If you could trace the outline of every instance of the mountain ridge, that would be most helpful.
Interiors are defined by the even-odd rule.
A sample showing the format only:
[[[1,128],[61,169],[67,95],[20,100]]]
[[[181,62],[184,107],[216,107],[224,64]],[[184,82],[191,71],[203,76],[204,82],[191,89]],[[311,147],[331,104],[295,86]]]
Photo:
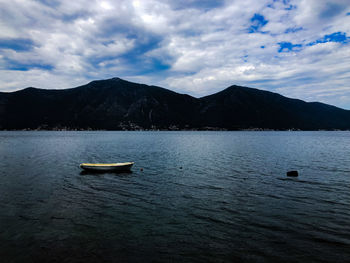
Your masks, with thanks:
[[[132,82],[118,78],[95,80],[83,85],[74,88],[49,90],[30,87],[14,92],[0,92],[0,129],[4,130],[31,129],[76,129],[80,130],[91,129],[121,130],[162,129],[168,130],[175,129],[205,129],[216,130],[264,129],[285,130],[291,129],[312,130],[322,129],[331,130],[337,129],[346,130],[350,129],[350,111],[333,106],[318,102],[306,102],[302,100],[289,98],[273,92],[233,85],[219,92],[198,98],[185,94],[181,94],[161,87]]]

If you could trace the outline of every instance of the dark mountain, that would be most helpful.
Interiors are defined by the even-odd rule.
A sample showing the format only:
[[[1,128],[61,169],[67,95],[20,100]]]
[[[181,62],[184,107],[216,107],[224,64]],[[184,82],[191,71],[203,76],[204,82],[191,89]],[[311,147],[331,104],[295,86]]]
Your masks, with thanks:
[[[27,128],[34,129],[38,127],[45,128],[63,127],[83,129],[117,129],[137,127],[150,128],[154,126],[165,129],[171,125],[189,124],[196,121],[195,111],[196,99],[187,95],[183,95],[158,87],[133,83],[117,78],[106,80],[94,81],[86,85],[71,89],[61,90],[47,90],[28,88],[17,92],[0,94],[0,124],[3,129],[20,129]]]
[[[236,86],[232,86],[222,91],[217,93],[200,99],[202,104],[200,112],[201,122],[211,126],[233,129],[249,128],[254,127],[276,129],[300,129],[305,130],[328,129],[350,129],[350,111],[344,110],[336,107],[321,103],[315,102],[308,103],[297,99],[291,99],[275,93],[251,88]]]
[[[299,100],[287,98],[275,93],[244,87],[232,86],[218,93],[198,99],[187,95],[181,94],[159,87],[133,83],[117,78],[105,80],[94,81],[86,85],[75,88],[63,90],[47,90],[30,88],[10,93],[0,93],[0,129],[55,129],[59,128],[68,129],[107,129],[111,130],[126,129],[208,129],[212,128],[229,129],[263,128],[268,129],[303,129],[307,130],[324,129],[350,129],[350,112],[336,107],[320,103],[309,103]]]

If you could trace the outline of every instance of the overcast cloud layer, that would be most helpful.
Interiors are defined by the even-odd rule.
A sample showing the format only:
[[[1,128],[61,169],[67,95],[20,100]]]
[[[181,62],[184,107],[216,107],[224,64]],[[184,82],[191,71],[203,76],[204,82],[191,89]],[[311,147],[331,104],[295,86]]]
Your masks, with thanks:
[[[0,0],[0,91],[12,91],[31,86],[50,89],[68,88],[84,84],[91,80],[118,77],[133,81],[165,87],[181,93],[187,93],[197,97],[214,93],[234,84],[274,91],[284,95],[309,101],[319,101],[350,109],[350,0],[297,0],[293,1],[251,0],[218,1],[200,0],[165,1],[157,0],[113,1],[53,0]]]

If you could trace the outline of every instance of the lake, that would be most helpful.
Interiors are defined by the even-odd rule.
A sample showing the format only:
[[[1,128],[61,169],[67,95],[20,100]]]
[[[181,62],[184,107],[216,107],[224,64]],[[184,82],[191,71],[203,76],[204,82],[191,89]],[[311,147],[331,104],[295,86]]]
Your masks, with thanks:
[[[0,135],[0,256],[1,262],[97,262],[234,262],[350,262],[350,132],[214,132],[184,131],[174,132],[158,131],[116,131],[62,132],[44,131],[2,131]],[[132,173],[108,173],[100,174],[82,173],[79,164],[83,162],[119,162],[134,161]],[[299,177],[293,178],[285,176],[288,170],[299,170]]]

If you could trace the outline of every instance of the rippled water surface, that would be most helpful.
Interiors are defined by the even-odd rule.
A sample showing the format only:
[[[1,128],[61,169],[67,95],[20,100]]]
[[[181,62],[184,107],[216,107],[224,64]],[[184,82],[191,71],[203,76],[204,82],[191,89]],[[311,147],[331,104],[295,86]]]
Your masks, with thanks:
[[[350,132],[0,132],[0,262],[93,262],[97,261],[118,262],[290,262],[350,262]],[[136,161],[131,173],[82,174],[78,165],[82,162],[118,162]],[[299,178],[286,178],[287,170],[299,170]]]

